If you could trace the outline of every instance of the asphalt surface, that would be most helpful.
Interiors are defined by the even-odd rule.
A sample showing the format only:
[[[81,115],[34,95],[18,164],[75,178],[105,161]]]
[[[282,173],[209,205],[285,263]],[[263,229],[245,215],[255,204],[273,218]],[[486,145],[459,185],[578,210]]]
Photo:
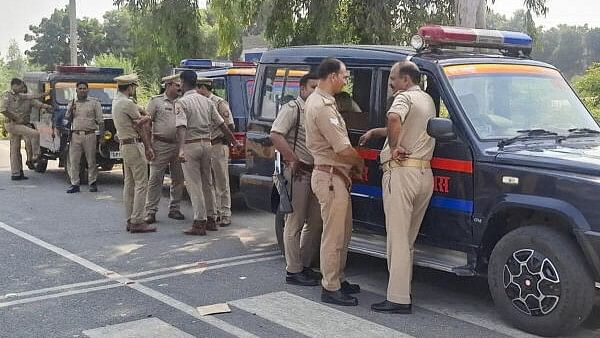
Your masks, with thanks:
[[[157,234],[130,234],[125,231],[122,202],[121,168],[99,174],[99,193],[89,193],[84,185],[80,194],[68,195],[64,193],[68,186],[63,170],[56,167],[58,162],[50,162],[48,171],[43,174],[26,171],[29,181],[10,182],[7,141],[0,141],[0,337],[319,337],[534,337],[510,326],[495,313],[485,279],[466,278],[428,269],[415,268],[413,291],[413,314],[408,316],[379,314],[370,310],[370,304],[383,299],[387,281],[386,260],[350,254],[347,272],[348,280],[359,283],[363,290],[358,296],[360,306],[348,308],[326,305],[320,302],[320,288],[291,286],[284,283],[285,263],[277,248],[273,229],[274,219],[272,215],[246,209],[236,202],[232,226],[202,237],[186,237],[181,231],[190,225],[191,207],[187,201],[181,206],[187,221],[175,221],[167,218],[167,198],[162,198]],[[600,337],[600,310],[594,314],[572,337]],[[202,316],[197,307],[228,303],[231,312]]]

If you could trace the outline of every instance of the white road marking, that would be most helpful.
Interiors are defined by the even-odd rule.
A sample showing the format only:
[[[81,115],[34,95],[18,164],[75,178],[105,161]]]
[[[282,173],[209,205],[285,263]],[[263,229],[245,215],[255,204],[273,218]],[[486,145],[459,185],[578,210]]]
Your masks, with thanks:
[[[215,317],[203,317],[198,314],[195,308],[143,285],[135,283],[134,281],[102,267],[88,260],[74,254],[66,250],[51,244],[10,226],[0,221],[0,227],[39,246],[43,247],[85,267],[100,274],[104,275],[111,279],[138,291],[199,319],[224,331],[235,336],[258,338],[258,337],[249,332],[228,323]],[[108,286],[98,287],[99,288],[108,288]],[[83,291],[81,290],[76,290],[72,292]]]
[[[52,294],[33,297],[27,298],[6,302],[0,302],[0,308],[4,308],[12,306],[50,299],[86,293],[97,291],[110,289],[125,286],[122,284],[116,284],[112,284],[87,288],[83,289],[73,290]]]
[[[249,312],[309,337],[348,338],[379,337],[383,338],[394,337],[413,337],[406,334],[333,308],[286,292],[277,292],[233,301],[227,303],[245,311]]]
[[[194,336],[182,331],[171,325],[157,318],[148,318],[146,319],[138,320],[99,328],[83,331],[84,334],[91,338],[119,338],[123,337],[132,338],[144,338],[148,337],[163,338],[194,338]]]
[[[165,272],[185,269],[197,267],[204,264],[215,264],[225,262],[240,260],[242,259],[259,257],[275,255],[280,255],[280,251],[269,251],[267,252],[263,252],[251,254],[222,258],[206,261],[205,262],[201,261],[193,263],[184,264],[171,267],[160,268],[152,270],[148,270],[137,273],[129,274],[125,276],[129,278],[135,278],[148,275]]]
[[[155,273],[187,269],[178,273],[154,276],[149,279],[137,280],[139,282],[144,281],[157,280],[174,276],[198,272],[201,271],[196,271],[190,272],[190,268],[198,266],[203,264],[208,265],[209,269],[224,268],[226,267],[259,262],[264,260],[242,260],[248,258],[270,256],[268,260],[274,259],[281,257],[279,251],[271,251],[267,252],[258,253],[221,258],[207,261],[180,265],[176,266],[144,271],[126,275],[123,277],[132,278],[155,274]],[[112,281],[107,278],[84,282],[67,284],[51,287],[27,291],[10,293],[0,296],[0,300],[25,297],[29,296],[82,287],[107,283]],[[223,262],[237,261],[241,259],[240,263],[224,265],[212,265]]]

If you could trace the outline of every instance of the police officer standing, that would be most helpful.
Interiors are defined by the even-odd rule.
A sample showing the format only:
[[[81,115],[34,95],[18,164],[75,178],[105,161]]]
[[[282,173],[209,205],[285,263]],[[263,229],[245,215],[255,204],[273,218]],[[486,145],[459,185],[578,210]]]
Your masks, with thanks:
[[[383,171],[382,184],[387,236],[387,250],[389,278],[386,300],[371,306],[374,311],[392,313],[410,314],[412,310],[411,301],[411,287],[414,244],[433,191],[433,177],[430,165],[436,141],[427,134],[427,126],[429,119],[435,117],[435,106],[432,98],[419,87],[421,75],[419,69],[413,62],[405,61],[394,64],[390,72],[389,82],[395,97],[392,105],[387,114],[387,127],[370,130],[361,138],[360,143],[364,144],[372,137],[387,137],[381,156]]]
[[[310,267],[313,258],[318,251],[322,229],[322,224],[319,203],[311,188],[310,179],[313,169],[314,160],[306,146],[306,133],[305,129],[306,119],[304,110],[305,106],[305,101],[314,91],[318,84],[318,76],[308,73],[299,80],[300,90],[299,97],[282,106],[271,128],[270,137],[276,149],[282,154],[286,167],[285,176],[288,183],[288,192],[290,192],[293,212],[286,215],[283,238],[287,266],[286,283],[291,284],[309,286],[317,286],[320,278]]]
[[[211,132],[212,141],[211,156],[212,170],[214,181],[211,187],[214,193],[217,212],[218,222],[222,227],[231,225],[231,197],[229,181],[229,143],[220,130],[219,127],[215,127]],[[233,117],[227,101],[219,96],[213,94],[212,89],[212,80],[207,78],[202,78],[197,80],[198,86],[198,92],[209,99],[213,103],[224,120],[227,127],[233,132],[235,129]]]
[[[118,86],[118,92],[112,104],[112,113],[123,160],[124,172],[124,181],[123,202],[125,206],[127,221],[127,231],[140,233],[156,231],[156,227],[143,222],[144,208],[147,192],[148,176],[146,159],[151,162],[154,158],[154,152],[151,145],[150,134],[151,119],[147,116],[141,116],[139,108],[130,97],[134,96],[137,86],[138,77],[134,74],[120,76],[115,78]]]
[[[99,135],[103,136],[104,130],[104,124],[102,110],[100,103],[96,98],[88,97],[89,86],[87,82],[81,81],[76,84],[76,89],[77,99],[69,103],[65,117],[66,120],[71,121],[71,139],[69,143],[69,172],[71,183],[71,187],[65,192],[70,193],[76,193],[80,192],[80,169],[82,152],[87,160],[89,189],[90,192],[97,192],[97,175],[98,171],[96,161],[96,154],[97,142],[96,131],[99,130]]]
[[[352,227],[352,213],[350,197],[351,176],[361,174],[365,163],[351,145],[344,120],[336,108],[334,95],[341,92],[346,83],[348,76],[345,65],[339,60],[330,58],[324,60],[317,69],[317,74],[320,80],[317,89],[308,97],[305,108],[306,116],[306,139],[307,147],[313,156],[315,166],[312,173],[311,186],[320,204],[323,227],[320,251],[320,268],[323,275],[321,301],[328,303],[347,306],[357,306],[358,300],[349,294],[360,293],[360,287],[356,284],[351,284],[343,279]]]
[[[150,164],[150,174],[146,204],[146,210],[147,214],[143,221],[149,224],[156,222],[156,214],[161,195],[165,171],[169,168],[171,179],[169,212],[167,217],[178,220],[186,219],[180,211],[180,202],[182,198],[184,187],[184,179],[181,165],[179,161],[176,135],[174,102],[179,96],[181,89],[179,74],[162,78],[165,88],[165,92],[152,98],[148,104],[146,111],[152,119],[153,146],[155,157]]]
[[[182,85],[183,96],[175,102],[177,137],[179,148],[179,158],[182,163],[184,174],[194,211],[194,220],[191,228],[183,232],[190,235],[206,235],[206,230],[213,231],[218,230],[214,219],[215,211],[214,200],[210,189],[211,179],[211,163],[210,159],[211,141],[211,129],[218,127],[223,133],[229,142],[237,145],[232,133],[227,127],[211,100],[196,92],[197,82],[197,76],[194,71],[186,70],[180,73]]]
[[[20,96],[25,93],[25,85],[23,81],[17,78],[13,78],[10,83],[11,89],[3,94],[0,111],[8,120],[4,127],[9,134],[10,142],[10,153],[11,175],[11,180],[22,180],[27,179],[22,170],[21,139],[29,139],[31,142],[31,148],[32,156],[31,161],[36,162],[40,153],[40,136],[38,131],[28,126],[30,112],[25,112],[19,109],[21,100],[30,98],[21,98]],[[33,99],[32,104],[36,107],[42,109],[53,109],[50,105],[45,104]]]

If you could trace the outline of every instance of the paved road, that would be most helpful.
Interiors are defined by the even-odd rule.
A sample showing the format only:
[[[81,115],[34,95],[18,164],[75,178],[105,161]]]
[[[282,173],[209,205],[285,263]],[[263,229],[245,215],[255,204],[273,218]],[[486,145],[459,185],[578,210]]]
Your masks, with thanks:
[[[387,276],[385,260],[351,254],[347,273],[349,280],[360,283],[359,307],[347,308],[325,305],[319,302],[320,289],[289,286],[283,283],[285,265],[275,243],[272,215],[239,208],[234,210],[233,226],[204,237],[187,237],[180,232],[190,224],[166,218],[166,200],[162,201],[157,234],[128,234],[124,228],[121,204],[121,169],[100,173],[98,194],[88,193],[84,186],[82,194],[65,195],[67,184],[62,170],[51,162],[47,174],[28,173],[30,179],[22,182],[9,181],[8,144],[0,140],[0,337],[325,337],[533,337],[508,326],[495,313],[485,281],[477,278],[463,278],[427,269],[416,269],[413,294],[415,301],[414,314],[409,316],[376,314],[368,309],[371,303],[383,298]],[[600,337],[600,313],[594,315],[574,337]],[[228,303],[232,313],[201,316],[196,307]],[[182,210],[189,220],[191,207],[187,202]]]

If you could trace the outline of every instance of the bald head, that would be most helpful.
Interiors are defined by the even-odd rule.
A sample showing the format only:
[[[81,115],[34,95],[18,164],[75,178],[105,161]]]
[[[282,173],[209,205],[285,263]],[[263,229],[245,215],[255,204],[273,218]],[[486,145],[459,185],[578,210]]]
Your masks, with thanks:
[[[411,87],[420,83],[421,75],[420,71],[417,65],[410,61],[401,61],[394,64],[390,72],[389,83],[390,86],[394,92],[406,90]]]

